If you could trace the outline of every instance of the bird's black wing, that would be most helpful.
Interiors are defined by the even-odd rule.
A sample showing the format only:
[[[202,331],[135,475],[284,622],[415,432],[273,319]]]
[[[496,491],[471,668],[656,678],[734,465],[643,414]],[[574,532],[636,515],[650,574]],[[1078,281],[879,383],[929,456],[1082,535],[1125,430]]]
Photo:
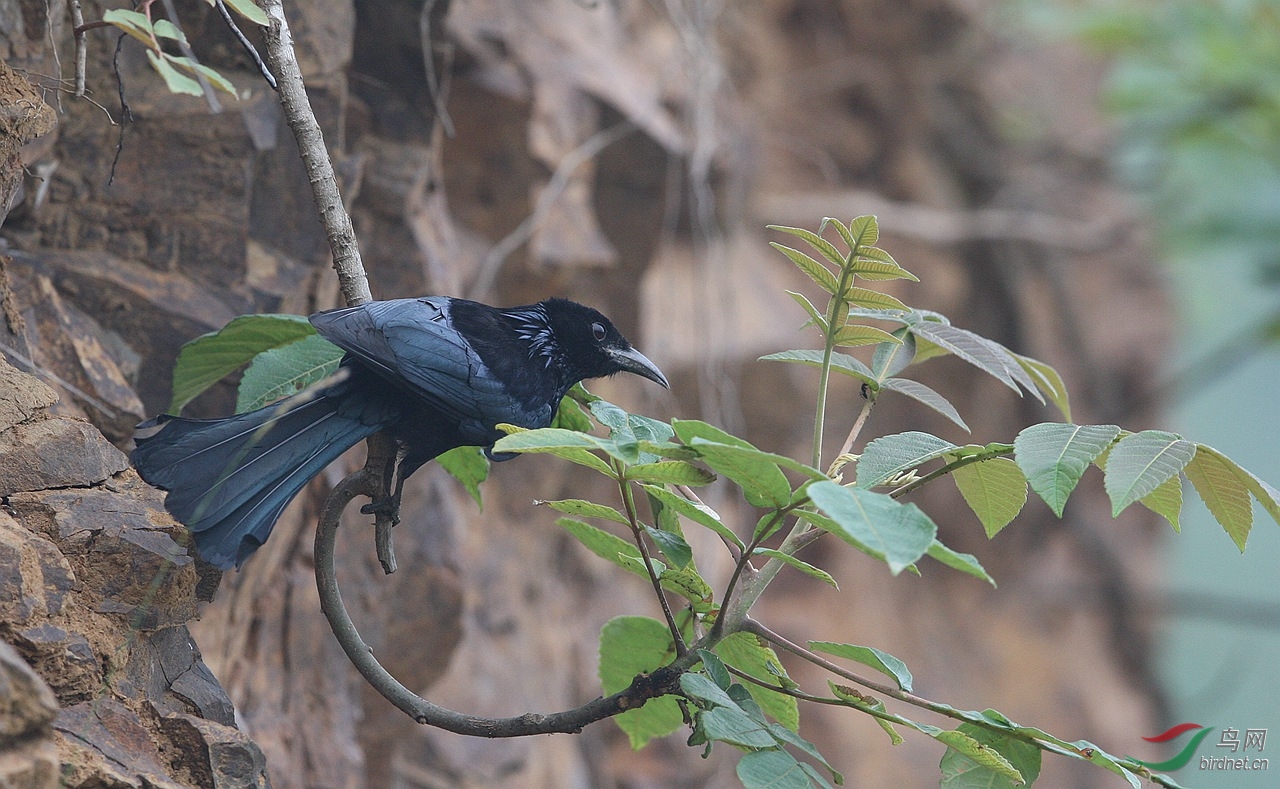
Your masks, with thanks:
[[[319,333],[392,383],[403,387],[458,423],[464,435],[484,444],[493,440],[492,427],[498,422],[527,423],[526,411],[493,374],[466,338],[454,327],[450,315],[451,298],[431,297],[371,302],[360,306],[320,313],[310,318]]]

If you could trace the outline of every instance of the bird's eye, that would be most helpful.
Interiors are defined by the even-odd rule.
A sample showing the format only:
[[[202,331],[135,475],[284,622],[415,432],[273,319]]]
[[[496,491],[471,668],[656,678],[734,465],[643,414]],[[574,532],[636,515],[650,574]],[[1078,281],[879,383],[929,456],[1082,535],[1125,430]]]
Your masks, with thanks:
[[[594,322],[591,326],[594,338],[598,343],[604,340],[606,336],[606,331],[603,325],[598,322]]]

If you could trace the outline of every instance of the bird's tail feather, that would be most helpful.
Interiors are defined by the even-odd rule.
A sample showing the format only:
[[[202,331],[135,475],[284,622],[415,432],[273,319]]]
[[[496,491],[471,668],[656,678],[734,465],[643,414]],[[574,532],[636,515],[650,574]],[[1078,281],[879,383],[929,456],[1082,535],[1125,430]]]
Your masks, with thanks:
[[[383,427],[380,420],[363,419],[343,406],[343,399],[331,389],[223,419],[198,420],[164,415],[141,425],[131,461],[147,482],[168,491],[165,508],[193,532],[197,551],[206,560],[222,568],[238,565],[265,541],[283,509],[312,477],[354,444]]]

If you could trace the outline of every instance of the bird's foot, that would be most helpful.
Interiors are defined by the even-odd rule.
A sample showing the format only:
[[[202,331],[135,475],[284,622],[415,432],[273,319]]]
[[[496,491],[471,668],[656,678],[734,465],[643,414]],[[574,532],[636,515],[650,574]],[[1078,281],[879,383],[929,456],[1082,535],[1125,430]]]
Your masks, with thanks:
[[[389,496],[372,502],[361,507],[361,514],[372,514],[379,517],[388,517],[393,525],[397,525],[400,521],[400,500],[398,496]]]

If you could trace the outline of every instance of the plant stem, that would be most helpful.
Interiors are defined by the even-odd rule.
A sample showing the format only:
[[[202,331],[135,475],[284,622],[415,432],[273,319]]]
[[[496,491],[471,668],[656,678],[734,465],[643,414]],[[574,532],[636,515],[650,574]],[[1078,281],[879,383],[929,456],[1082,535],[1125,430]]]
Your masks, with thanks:
[[[992,458],[1012,454],[1007,450],[988,450],[971,455],[967,455],[951,462],[893,490],[888,495],[896,499],[901,497],[944,475],[951,473],[957,469],[977,462],[981,462]]]
[[[619,461],[614,460],[613,464],[625,510],[634,539],[670,630],[678,657],[687,653],[687,648],[661,585],[661,580],[654,571],[648,549],[643,537],[643,528],[638,516],[633,492],[625,474],[625,470]]]

